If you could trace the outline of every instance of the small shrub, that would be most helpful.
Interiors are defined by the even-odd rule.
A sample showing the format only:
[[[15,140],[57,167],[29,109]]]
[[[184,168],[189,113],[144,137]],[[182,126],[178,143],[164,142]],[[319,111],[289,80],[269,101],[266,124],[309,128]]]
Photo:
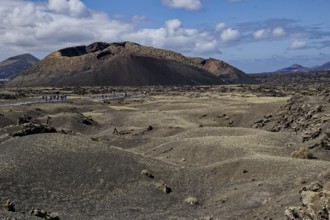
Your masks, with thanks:
[[[191,196],[187,198],[183,201],[191,205],[197,205],[198,203],[198,202],[197,198],[193,197],[191,197]]]
[[[293,158],[306,159],[314,159],[314,156],[313,155],[308,148],[302,147],[292,153],[291,155]]]

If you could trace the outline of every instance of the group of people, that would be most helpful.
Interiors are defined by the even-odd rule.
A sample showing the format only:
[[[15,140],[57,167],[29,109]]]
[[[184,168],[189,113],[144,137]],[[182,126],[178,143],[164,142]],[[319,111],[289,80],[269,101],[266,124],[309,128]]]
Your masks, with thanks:
[[[42,96],[42,100],[45,101],[52,101],[59,100],[64,101],[62,100],[67,100],[67,95],[65,94],[61,95],[57,94],[58,95],[50,95]]]

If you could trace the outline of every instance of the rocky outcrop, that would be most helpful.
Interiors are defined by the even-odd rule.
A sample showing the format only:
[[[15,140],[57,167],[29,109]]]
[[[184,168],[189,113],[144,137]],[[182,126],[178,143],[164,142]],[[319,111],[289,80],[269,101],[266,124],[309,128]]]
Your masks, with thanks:
[[[109,44],[101,42],[97,42],[87,46],[82,46],[72,47],[66,48],[59,50],[60,54],[65,57],[72,57],[81,56],[92,53],[99,52],[103,50],[109,46]]]
[[[302,143],[312,142],[309,148],[321,147],[326,149],[329,147],[330,139],[330,115],[328,114],[330,105],[325,102],[323,95],[315,96],[311,98],[307,96],[295,95],[289,99],[287,104],[283,105],[275,115],[267,115],[262,119],[255,121],[253,128],[259,128],[267,126],[269,130],[273,132],[277,132],[287,130],[292,130],[301,135],[301,139]]]
[[[285,208],[285,215],[288,220],[328,220],[330,216],[330,191],[329,172],[324,173],[326,174],[322,174],[320,180],[312,183],[308,186],[304,187],[300,190],[300,199],[303,206],[293,206]]]

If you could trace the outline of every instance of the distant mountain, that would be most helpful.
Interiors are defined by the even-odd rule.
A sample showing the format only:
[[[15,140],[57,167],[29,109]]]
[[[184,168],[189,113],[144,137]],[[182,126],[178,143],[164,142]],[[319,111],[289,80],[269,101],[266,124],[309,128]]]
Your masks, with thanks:
[[[284,68],[274,71],[274,73],[299,73],[297,72],[303,73],[308,72],[325,71],[329,71],[330,69],[330,62],[328,62],[320,66],[309,67],[305,67],[298,64],[295,64],[289,67]]]
[[[0,63],[0,79],[11,79],[13,78],[24,71],[32,66],[39,61],[39,59],[30,54],[24,54],[12,57],[11,57],[1,62]]]
[[[162,85],[200,85],[227,84],[233,81],[228,75],[241,76],[246,74],[222,61],[211,61],[222,65],[210,68],[210,59],[194,58],[186,57],[176,52],[172,51],[143,46],[132,42],[110,43],[112,44],[97,42],[87,46],[80,46],[61,49],[52,53],[25,72],[6,84],[9,86],[139,86]],[[254,82],[251,78],[247,83]]]
[[[313,68],[314,71],[330,71],[330,62],[328,62],[320,66]]]
[[[289,67],[284,68],[274,71],[277,73],[287,73],[302,72],[306,72],[310,71],[310,68],[302,66],[298,64],[294,64]]]

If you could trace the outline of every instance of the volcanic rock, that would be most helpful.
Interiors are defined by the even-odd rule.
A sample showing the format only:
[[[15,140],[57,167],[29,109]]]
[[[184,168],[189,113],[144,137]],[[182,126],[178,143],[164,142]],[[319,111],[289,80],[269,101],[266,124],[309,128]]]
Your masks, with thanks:
[[[20,131],[14,133],[12,136],[25,136],[34,134],[47,133],[55,133],[57,132],[55,128],[49,126],[44,124],[32,123],[27,123],[25,124],[24,125],[24,129]]]

